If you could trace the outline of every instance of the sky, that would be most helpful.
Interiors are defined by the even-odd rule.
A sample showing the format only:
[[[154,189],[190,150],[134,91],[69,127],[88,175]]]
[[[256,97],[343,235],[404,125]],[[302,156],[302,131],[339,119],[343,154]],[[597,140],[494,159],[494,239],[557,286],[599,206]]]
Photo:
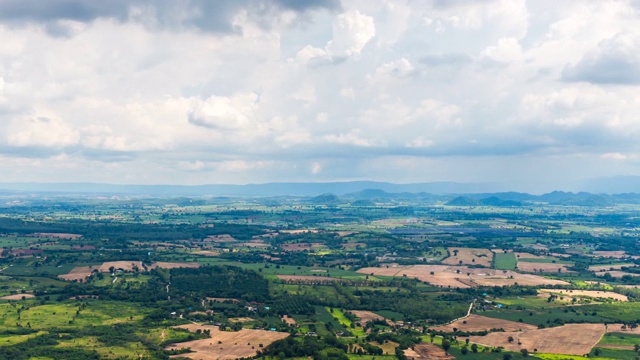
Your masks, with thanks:
[[[562,188],[575,180],[617,175],[640,175],[640,1],[399,0],[47,0],[0,0],[0,182],[94,182],[124,184],[201,184],[371,180],[405,183],[443,181],[504,183],[514,190]]]

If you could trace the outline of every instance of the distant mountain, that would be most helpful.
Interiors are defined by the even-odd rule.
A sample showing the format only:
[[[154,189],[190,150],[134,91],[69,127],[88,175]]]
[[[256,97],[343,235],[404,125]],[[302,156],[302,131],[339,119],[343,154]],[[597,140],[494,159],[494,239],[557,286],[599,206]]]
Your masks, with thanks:
[[[366,207],[374,206],[377,205],[372,201],[367,199],[359,199],[361,200],[356,200],[350,204],[353,206]]]
[[[86,183],[8,183],[0,184],[0,190],[36,193],[88,194],[118,194],[164,196],[201,196],[205,195],[218,196],[240,196],[261,197],[284,196],[317,196],[322,194],[331,193],[339,196],[350,193],[354,193],[370,189],[391,193],[399,193],[460,194],[495,191],[500,187],[496,184],[486,183],[466,183],[444,182],[405,184],[396,184],[384,182],[362,181],[354,181],[352,182],[335,182],[313,183],[306,182],[296,183],[275,183],[239,185],[221,184],[185,186],[181,185],[125,185]]]
[[[341,202],[339,197],[333,194],[324,194],[312,198],[310,201],[311,203],[319,205],[336,205],[340,203]]]
[[[494,196],[489,197],[484,199],[479,200],[483,205],[490,206],[506,207],[513,206],[522,206],[522,202],[521,201],[509,200],[502,199],[495,196]]]
[[[453,206],[479,206],[483,204],[479,201],[479,200],[471,198],[472,197],[463,196],[459,196],[455,198],[446,203],[446,205]]]

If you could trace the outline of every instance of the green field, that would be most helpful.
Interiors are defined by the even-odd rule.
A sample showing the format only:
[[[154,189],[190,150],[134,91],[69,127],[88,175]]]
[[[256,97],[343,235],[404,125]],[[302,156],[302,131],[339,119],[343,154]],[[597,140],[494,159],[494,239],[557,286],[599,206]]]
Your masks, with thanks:
[[[495,269],[502,270],[515,270],[517,263],[517,259],[514,253],[495,253],[494,260],[494,265]]]
[[[603,337],[598,344],[605,345],[622,345],[629,346],[640,345],[640,335],[633,334],[617,333],[606,333]]]

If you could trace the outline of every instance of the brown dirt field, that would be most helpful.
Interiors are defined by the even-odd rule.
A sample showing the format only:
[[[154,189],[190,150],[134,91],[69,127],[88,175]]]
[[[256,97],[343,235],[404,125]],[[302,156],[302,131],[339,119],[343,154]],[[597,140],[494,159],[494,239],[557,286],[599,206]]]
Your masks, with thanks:
[[[259,248],[263,248],[270,247],[271,245],[263,243],[264,242],[242,242],[244,243],[238,243],[233,245],[236,247],[242,247]]]
[[[26,293],[24,294],[16,294],[0,297],[0,299],[5,300],[21,300],[23,297],[28,298],[32,298],[35,296],[32,294]]]
[[[591,254],[598,256],[605,256],[605,257],[609,256],[614,257],[623,256],[627,255],[625,251],[593,251],[593,253]]]
[[[222,234],[220,235],[211,235],[204,239],[206,241],[211,241],[216,243],[233,242],[237,240],[231,236],[227,234]]]
[[[596,276],[600,277],[607,273],[611,274],[612,277],[619,278],[623,277],[625,275],[636,276],[640,276],[640,274],[628,273],[629,272],[619,271],[606,271],[604,272],[600,272],[596,273]]]
[[[59,239],[71,239],[73,240],[81,238],[82,236],[81,234],[61,233],[34,233],[33,236],[38,237],[56,238]]]
[[[625,350],[634,350],[634,346],[629,345],[625,345],[605,344],[598,344],[597,347],[602,348],[612,349]]]
[[[290,317],[286,315],[285,315],[281,318],[286,324],[291,325],[296,325],[297,323],[295,319]]]
[[[315,229],[300,229],[298,230],[279,230],[280,233],[298,235],[296,234],[312,233],[316,233],[319,231]]]
[[[537,326],[528,324],[505,320],[486,317],[474,314],[471,314],[469,317],[457,320],[450,324],[431,328],[437,331],[453,332],[453,328],[456,328],[460,331],[466,331],[470,332],[477,331],[482,331],[501,328],[507,331],[532,330],[537,329]],[[466,324],[462,323],[466,320]]]
[[[190,347],[193,352],[172,357],[185,357],[193,359],[211,360],[244,358],[255,356],[260,349],[259,344],[261,344],[265,347],[275,341],[286,338],[290,334],[286,333],[262,330],[255,330],[243,329],[237,332],[220,331],[218,327],[192,324],[178,326],[194,332],[198,329],[209,329],[211,332],[211,338],[191,341],[180,343],[170,345],[167,349],[177,349],[185,347]]]
[[[569,273],[574,271],[567,270],[567,264],[551,263],[545,263],[523,262],[518,261],[517,265],[517,269],[521,271],[527,272],[531,272],[535,273],[539,272],[554,273],[558,273],[558,268],[563,273]]]
[[[540,289],[539,292],[551,294],[555,294],[560,296],[577,297],[588,297],[602,299],[607,299],[609,298],[623,302],[628,301],[628,297],[614,292],[606,291],[582,290],[576,290],[554,289]]]
[[[623,267],[632,267],[635,265],[633,264],[619,264],[617,265],[601,265],[589,266],[588,270],[591,271],[596,272],[600,272],[612,270],[619,270]]]
[[[488,267],[490,268],[494,253],[487,249],[463,248],[455,248],[453,247],[448,249],[451,256],[443,261],[442,264],[456,265],[460,264],[460,260],[464,265],[480,265]],[[454,253],[457,249],[458,255],[454,257]]]
[[[359,273],[387,276],[401,276],[405,275],[411,278],[416,278],[436,286],[445,287],[449,287],[468,288],[474,286],[496,286],[513,285],[516,283],[526,286],[548,285],[567,285],[568,283],[564,281],[549,279],[536,275],[526,274],[522,274],[512,271],[507,271],[479,268],[471,268],[464,266],[424,265],[416,265],[412,266],[394,266],[379,268],[370,267],[358,270]],[[435,275],[430,275],[432,271]]]
[[[81,267],[76,267],[71,270],[68,274],[59,275],[58,277],[62,279],[74,281],[72,280],[80,280],[90,276],[94,268],[90,268],[89,266],[79,266]]]
[[[74,245],[71,247],[75,250],[95,250],[96,248],[95,246],[89,245]]]
[[[316,249],[324,246],[322,244],[314,243],[295,243],[293,244],[283,244],[279,246],[285,251],[302,251]]]
[[[389,323],[391,322],[382,316],[374,313],[370,311],[354,310],[348,310],[355,315],[361,320],[357,321],[360,322],[363,326],[368,322],[374,320],[385,320]]]
[[[190,263],[165,262],[156,262],[149,267],[150,269],[157,268],[171,269],[176,268],[197,268],[201,266],[199,263],[190,262]]]
[[[395,354],[395,349],[399,344],[395,342],[391,341],[386,342],[388,343],[381,344],[377,342],[370,342],[370,344],[377,346],[383,349],[383,353],[387,355],[390,355]]]
[[[366,243],[362,243],[358,242],[359,243],[345,243],[341,244],[342,248],[349,249],[353,249],[359,246],[359,247],[363,248],[366,247]]]
[[[281,279],[286,281],[289,280],[298,281],[321,282],[322,282],[345,281],[342,279],[330,277],[318,276],[291,275],[277,275],[277,277]]]
[[[112,265],[116,269],[122,269],[125,271],[133,271],[133,267],[136,266],[141,270],[143,270],[142,262],[138,261],[114,261],[110,262],[105,262],[99,267],[99,271],[105,273],[109,272],[109,269]]]
[[[242,323],[246,322],[250,322],[255,320],[255,319],[247,317],[238,317],[236,318],[229,318],[228,320],[232,322],[242,322]]]
[[[199,251],[195,251],[194,254],[197,254],[207,256],[213,256],[213,257],[221,255],[219,254],[221,253],[214,251],[210,251],[203,250]]]
[[[469,337],[470,341],[478,344],[496,347],[501,346],[508,350],[517,352],[524,348],[532,352],[535,348],[541,353],[547,353],[577,355],[582,355],[589,352],[600,340],[606,331],[604,324],[568,324],[563,326],[543,329],[525,330],[521,332],[499,332],[491,333],[485,336],[473,336]],[[516,340],[510,344],[507,339],[510,335]],[[518,346],[518,339],[522,343]]]
[[[434,344],[428,343],[420,343],[415,345],[410,349],[405,350],[405,354],[408,358],[417,359],[426,359],[443,360],[447,360],[454,359],[454,357],[445,353],[443,349]]]

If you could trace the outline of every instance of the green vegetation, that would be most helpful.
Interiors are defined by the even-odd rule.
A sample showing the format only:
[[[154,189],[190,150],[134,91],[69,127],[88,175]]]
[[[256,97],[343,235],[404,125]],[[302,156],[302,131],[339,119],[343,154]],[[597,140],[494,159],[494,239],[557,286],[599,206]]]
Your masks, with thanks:
[[[495,253],[494,258],[494,268],[501,270],[515,270],[517,262],[518,261],[514,253]]]
[[[0,297],[10,297],[0,300],[0,358],[63,358],[67,359],[134,358],[164,359],[188,351],[179,347],[185,341],[209,338],[213,333],[175,328],[179,324],[205,324],[230,333],[248,328],[291,335],[272,344],[253,344],[256,356],[267,359],[296,358],[359,360],[405,358],[409,348],[423,342],[436,344],[458,359],[521,359],[523,354],[465,342],[464,335],[480,335],[501,329],[434,331],[434,327],[464,316],[473,302],[473,314],[530,324],[543,328],[572,323],[621,323],[634,328],[640,321],[640,290],[631,286],[640,284],[640,262],[631,256],[640,256],[638,206],[633,203],[602,208],[561,205],[554,200],[530,202],[524,198],[502,199],[496,197],[431,198],[425,196],[344,200],[331,194],[314,198],[148,198],[112,199],[97,197],[24,198],[25,205],[12,206],[12,195],[0,195],[5,201],[0,203]],[[636,358],[631,348],[640,342],[640,336],[619,332],[605,335],[588,358]],[[451,248],[489,249],[495,254],[491,270],[470,262],[466,267],[449,261]],[[630,302],[565,297],[537,291],[550,288],[610,291],[626,295]],[[517,261],[566,264],[570,272],[521,276],[516,267]],[[592,265],[623,266],[627,276],[596,274],[588,270]],[[582,358],[556,354],[533,353],[529,356],[547,359]],[[529,253],[539,258],[516,258],[516,253]],[[368,323],[354,315],[364,310]],[[606,349],[607,345],[624,346],[628,349]],[[552,280],[565,281],[556,285],[545,283]],[[176,344],[176,350],[166,350],[169,344]]]

